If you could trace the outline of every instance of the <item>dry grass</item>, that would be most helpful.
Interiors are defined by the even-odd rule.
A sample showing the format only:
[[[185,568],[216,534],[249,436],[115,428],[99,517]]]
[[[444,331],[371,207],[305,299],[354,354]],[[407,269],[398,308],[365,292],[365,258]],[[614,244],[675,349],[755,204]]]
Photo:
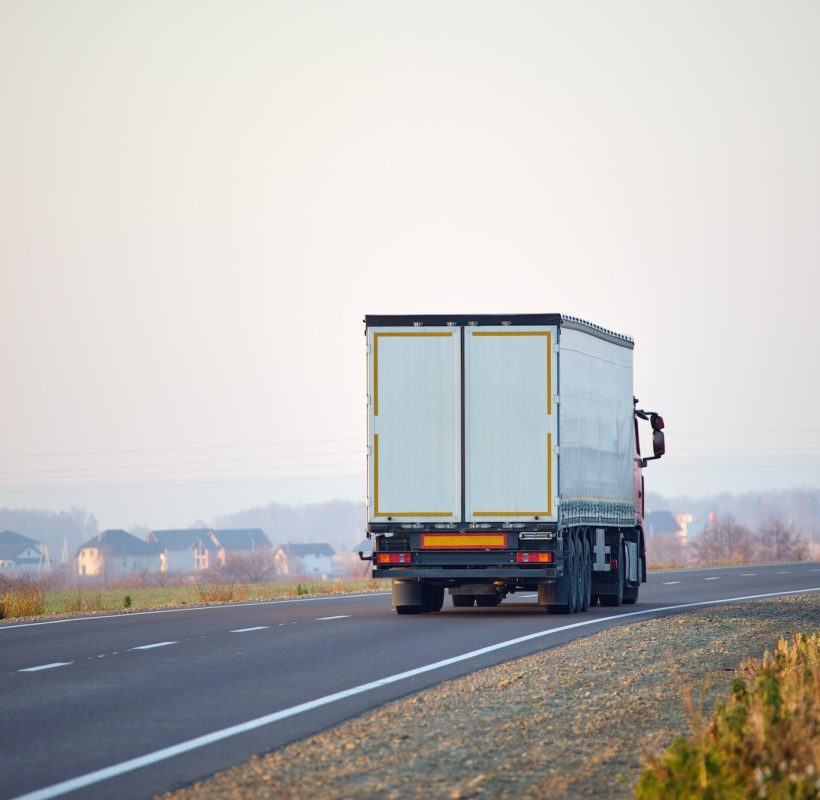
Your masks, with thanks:
[[[198,584],[191,578],[178,580],[173,585],[157,586],[155,576],[148,576],[143,582],[130,577],[120,581],[107,581],[101,585],[55,588],[47,578],[35,580],[0,580],[0,619],[56,615],[115,612],[125,609],[132,611],[165,608],[175,608],[208,603],[275,600],[320,595],[350,594],[389,589],[389,581],[375,581],[370,579],[315,581],[303,578],[300,582],[236,583],[228,584],[220,583],[215,580]]]
[[[37,584],[24,580],[14,582],[10,581],[4,584],[0,596],[0,619],[36,616],[43,614],[45,609],[45,598],[44,593]]]
[[[100,592],[90,595],[83,595],[80,591],[75,596],[67,600],[64,605],[64,610],[68,613],[74,614],[81,613],[93,613],[102,611],[104,607],[102,596]]]
[[[237,586],[231,584],[198,584],[196,587],[196,594],[198,602],[208,604],[212,603],[225,602],[244,601],[248,599],[248,584],[241,584]]]
[[[713,798],[717,800],[756,797],[814,799],[820,798],[820,778],[817,771],[820,764],[820,633],[794,635],[791,643],[782,638],[773,653],[766,652],[761,661],[748,661],[741,666],[741,676],[735,680],[729,698],[718,705],[708,725],[696,724],[691,738],[676,738],[665,753],[649,762],[639,781],[636,796],[642,800],[661,798]]]

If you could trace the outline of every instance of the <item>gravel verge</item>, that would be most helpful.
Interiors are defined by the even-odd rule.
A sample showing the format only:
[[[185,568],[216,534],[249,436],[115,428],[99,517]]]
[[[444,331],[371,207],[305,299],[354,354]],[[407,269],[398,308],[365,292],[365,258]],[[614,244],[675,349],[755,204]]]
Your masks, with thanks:
[[[354,719],[328,731],[251,760],[184,789],[163,795],[164,800],[199,800],[217,798],[316,798],[323,800],[354,798],[514,798],[631,797],[645,758],[668,745],[674,736],[688,733],[701,717],[708,716],[716,698],[725,695],[741,661],[760,657],[783,636],[820,629],[820,594],[809,594],[714,608],[619,627],[447,682]]]

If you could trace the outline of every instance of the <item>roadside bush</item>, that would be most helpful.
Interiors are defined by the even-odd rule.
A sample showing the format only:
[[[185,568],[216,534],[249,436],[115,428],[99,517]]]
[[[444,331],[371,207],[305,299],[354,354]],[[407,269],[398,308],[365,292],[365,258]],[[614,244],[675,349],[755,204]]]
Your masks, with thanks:
[[[71,614],[100,612],[104,610],[104,606],[101,593],[98,592],[92,595],[83,595],[80,591],[76,596],[65,601],[63,608],[64,611]]]
[[[794,635],[792,643],[781,639],[773,653],[766,652],[762,660],[745,662],[727,700],[717,705],[711,723],[688,738],[676,738],[665,753],[649,761],[639,780],[635,796],[641,800],[684,798],[708,798],[712,800],[732,800],[736,798],[793,798],[807,800],[820,798],[820,633]]]
[[[44,592],[34,583],[26,580],[10,581],[3,582],[0,598],[0,619],[7,618],[15,618],[37,616],[44,613],[45,605],[45,599]]]
[[[247,585],[241,585],[237,588],[232,584],[197,584],[196,591],[198,601],[204,603],[242,601],[248,599],[248,589]]]

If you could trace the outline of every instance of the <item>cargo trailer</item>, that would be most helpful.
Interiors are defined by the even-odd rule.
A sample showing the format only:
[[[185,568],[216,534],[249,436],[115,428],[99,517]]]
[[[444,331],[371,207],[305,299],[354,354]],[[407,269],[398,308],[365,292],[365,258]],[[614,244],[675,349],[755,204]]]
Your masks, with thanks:
[[[393,603],[399,614],[440,612],[447,591],[456,607],[495,606],[514,591],[538,592],[538,603],[552,613],[574,613],[595,604],[634,603],[646,574],[643,517],[644,508],[642,467],[664,453],[663,419],[656,413],[638,409],[633,393],[633,339],[574,317],[557,314],[518,315],[371,315],[366,317],[368,438],[367,455],[367,534],[373,541],[373,578],[391,578]],[[637,420],[646,419],[652,427],[653,456],[641,456]]]

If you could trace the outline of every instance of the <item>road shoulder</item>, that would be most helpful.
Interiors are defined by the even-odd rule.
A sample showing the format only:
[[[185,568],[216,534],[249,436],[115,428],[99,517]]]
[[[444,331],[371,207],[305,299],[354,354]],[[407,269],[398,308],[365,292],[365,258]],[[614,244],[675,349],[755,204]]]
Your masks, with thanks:
[[[708,715],[716,697],[724,695],[742,659],[758,658],[782,636],[820,629],[820,594],[786,597],[712,608],[610,629],[581,640],[480,671],[395,702],[325,732],[250,761],[180,791],[163,795],[164,800],[199,800],[203,798],[266,798],[437,797],[558,798],[574,796],[631,797],[645,756],[666,746],[675,735],[686,734],[697,715]]]

